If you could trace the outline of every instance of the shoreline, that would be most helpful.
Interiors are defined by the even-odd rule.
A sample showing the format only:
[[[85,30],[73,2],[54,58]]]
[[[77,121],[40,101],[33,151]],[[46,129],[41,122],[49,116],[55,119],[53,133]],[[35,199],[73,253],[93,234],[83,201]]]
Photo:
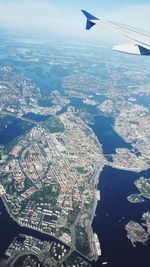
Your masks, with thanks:
[[[91,219],[89,220],[89,224],[91,231],[92,236],[92,240],[94,240],[94,231],[92,227],[93,220],[96,215],[96,210],[99,199],[98,201],[97,197],[98,183],[99,183],[101,172],[102,174],[103,169],[106,164],[103,163],[103,165],[96,164],[95,169],[95,171],[93,179],[93,197],[94,201],[91,213]],[[54,238],[55,239],[59,242],[63,243],[71,248],[68,244],[61,240],[57,238],[57,237],[45,232],[44,231],[35,229],[29,226],[24,225],[19,222],[10,211],[5,198],[5,195],[4,195],[2,196],[1,197],[2,201],[6,210],[6,211],[11,219],[19,226],[23,228],[29,229],[34,231],[38,233],[40,233],[50,238]],[[92,251],[94,251],[93,256],[91,259],[88,256],[88,260],[92,261],[94,257],[95,262],[97,260],[99,255],[96,255],[95,251],[93,248],[93,244],[92,247]],[[81,255],[87,259],[86,255],[82,255],[84,254]],[[75,249],[75,250],[77,253],[79,252]],[[100,240],[99,243],[100,245]],[[80,252],[79,253],[81,256]]]
[[[49,237],[53,238],[62,243],[63,243],[69,247],[71,246],[67,245],[69,244],[64,242],[65,241],[60,240],[55,236],[41,230],[39,230],[35,229],[30,226],[22,225],[24,224],[19,223],[15,217],[13,216],[11,212],[10,212],[5,200],[4,201],[4,196],[1,196],[2,201],[10,218],[16,223],[19,224],[17,225],[23,228],[29,229],[42,234],[48,237]]]
[[[95,163],[95,169],[93,177],[93,203],[91,211],[91,218],[89,221],[89,226],[84,228],[89,228],[90,232],[88,232],[88,236],[90,241],[90,236],[92,237],[91,240],[94,242],[91,242],[90,246],[92,253],[93,251],[93,256],[91,260],[96,262],[101,254],[102,254],[100,242],[99,237],[98,239],[99,245],[99,249],[100,251],[98,252],[97,246],[95,242],[96,242],[94,236],[94,230],[92,226],[93,221],[95,216],[96,216],[96,211],[98,203],[99,201],[100,203],[101,198],[101,196],[99,200],[97,197],[98,185],[100,181],[100,177],[103,170],[106,165],[107,167],[107,162],[108,162],[104,155],[102,145],[99,140],[97,136],[92,128],[92,124],[90,127],[89,123],[87,126],[89,127],[95,137],[97,144],[98,148],[99,146],[100,154],[102,155],[103,159],[102,163]],[[96,235],[98,234],[96,233],[95,233]],[[99,192],[100,194],[100,189]]]
[[[93,194],[93,204],[91,212],[91,219],[89,221],[89,225],[85,227],[85,228],[89,230],[88,233],[89,241],[91,238],[92,242],[90,244],[91,251],[93,255],[91,258],[91,260],[96,262],[97,261],[99,256],[101,256],[102,252],[101,251],[100,241],[98,238],[99,246],[99,253],[96,247],[94,235],[94,230],[92,226],[93,221],[95,216],[96,216],[96,211],[98,203],[101,200],[97,198],[98,185],[99,183],[101,174],[106,164],[103,164],[103,166],[99,166],[97,163],[95,170],[95,172],[93,182],[93,189],[94,187]],[[100,190],[99,191],[100,193]]]
[[[114,165],[110,162],[109,164],[109,161],[106,165],[115,169],[122,170],[122,171],[137,172],[137,173],[145,171],[149,169],[150,168],[139,169],[129,168],[131,169],[123,167],[115,165]]]

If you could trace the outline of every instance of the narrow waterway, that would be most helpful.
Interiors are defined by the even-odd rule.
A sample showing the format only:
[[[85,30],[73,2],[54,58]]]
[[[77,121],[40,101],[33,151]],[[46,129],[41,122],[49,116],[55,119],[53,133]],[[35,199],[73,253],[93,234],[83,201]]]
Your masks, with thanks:
[[[95,119],[95,124],[91,126],[96,135],[99,141],[102,145],[103,153],[106,155],[115,153],[116,148],[123,147],[121,148],[125,148],[132,149],[132,148],[131,144],[126,143],[114,130],[113,125],[114,124],[114,120],[112,117],[100,116],[96,116]]]
[[[24,115],[23,118],[26,118],[32,120],[36,122],[41,122],[46,120],[50,117],[52,116],[46,115],[40,115],[32,113],[28,113]]]

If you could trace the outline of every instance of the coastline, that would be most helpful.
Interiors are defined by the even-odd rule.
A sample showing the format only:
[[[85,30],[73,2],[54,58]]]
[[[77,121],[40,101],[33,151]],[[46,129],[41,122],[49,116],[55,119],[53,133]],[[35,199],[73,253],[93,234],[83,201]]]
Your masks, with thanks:
[[[98,187],[100,179],[101,174],[108,161],[107,160],[104,155],[102,147],[102,145],[99,140],[97,136],[92,128],[92,124],[88,125],[90,129],[95,137],[96,141],[100,151],[100,153],[103,157],[103,160],[101,164],[100,163],[96,163],[95,166],[95,171],[93,177],[93,204],[91,212],[91,219],[89,222],[88,229],[89,230],[91,230],[91,234],[88,230],[88,233],[89,240],[92,240],[93,242],[92,241],[90,245],[92,252],[93,250],[93,255],[92,260],[96,262],[97,261],[99,256],[101,256],[102,253],[101,248],[99,237],[97,236],[97,243],[100,243],[97,245],[96,243],[95,234],[98,235],[96,234],[98,233],[94,233],[94,229],[93,229],[92,225],[94,218],[96,215],[96,210],[98,205],[98,201],[99,203],[101,199],[99,198],[98,200],[97,195]],[[100,194],[100,189],[99,192]]]
[[[97,246],[96,244],[96,240],[94,236],[94,234],[98,235],[96,234],[98,233],[94,233],[94,229],[93,229],[92,225],[94,218],[96,215],[96,211],[98,203],[101,200],[97,198],[98,185],[100,180],[100,176],[102,172],[105,165],[105,163],[103,166],[99,166],[99,164],[97,164],[95,171],[93,182],[93,206],[91,212],[91,219],[89,221],[89,225],[86,226],[88,234],[89,240],[93,240],[92,241],[90,244],[91,250],[93,255],[91,259],[91,260],[96,262],[98,258],[101,254],[102,253],[101,250],[100,241],[98,238],[97,241],[99,244],[99,246]],[[99,247],[99,250],[98,248]]]
[[[5,195],[1,196],[2,201],[10,218],[19,226],[23,228],[28,230],[29,229],[38,233],[40,233],[50,238],[53,238],[67,246],[71,249],[71,246],[67,243],[64,241],[60,239],[55,236],[48,233],[42,230],[36,229],[28,225],[28,226],[22,224],[18,221],[17,220],[10,211],[5,199]],[[93,211],[91,216],[90,225],[91,226],[94,218],[96,209],[97,207],[98,199],[97,201],[97,196],[96,192],[99,181],[99,178],[102,171],[105,165],[103,166],[96,165],[96,170],[95,172],[93,181],[94,191],[93,196],[94,200]],[[88,257],[85,256],[87,255],[84,255],[79,251],[75,249],[74,251],[83,257],[87,260],[91,261],[94,259],[96,262],[96,259],[98,258],[98,254],[97,256],[95,252],[95,254],[93,258],[92,256],[92,259]],[[93,228],[91,227],[92,233],[92,236],[94,236]]]
[[[94,232],[92,226],[93,220],[96,214],[95,214],[98,202],[100,199],[98,201],[97,194],[98,186],[101,173],[102,172],[104,167],[106,164],[106,162],[103,162],[103,164],[98,164],[100,163],[95,164],[95,171],[93,177],[93,206],[91,212],[88,226],[87,226],[89,231],[89,229],[91,230],[90,233],[88,232],[89,235],[91,235],[93,241],[91,245],[93,257],[92,258],[88,257],[88,259],[92,261],[93,259],[96,261],[98,257],[99,256],[97,252],[94,248],[95,247],[94,242]],[[33,230],[42,234],[43,234],[48,237],[53,238],[62,243],[63,243],[68,246],[68,243],[66,243],[55,236],[45,232],[45,231],[37,229],[32,228],[34,227],[24,225],[18,221],[15,217],[10,211],[5,198],[5,195],[1,196],[2,201],[10,218],[20,226],[20,227]],[[82,254],[83,257],[87,258],[86,255],[84,255]],[[75,251],[78,253],[78,252],[76,249]],[[70,248],[72,247],[70,246],[69,246]],[[79,253],[80,255],[80,252]]]
[[[79,255],[88,261],[90,261],[90,263],[93,259],[90,258],[83,254],[79,251],[75,249],[72,251],[72,245],[71,246],[67,243],[60,239],[59,239],[55,236],[45,232],[44,231],[35,229],[28,225],[28,226],[20,224],[16,219],[10,212],[8,207],[4,198],[4,197],[5,196],[1,197],[3,203],[10,218],[19,226],[23,229],[23,228],[28,230],[28,229],[44,235],[48,238],[48,237],[56,240],[61,243],[65,245],[70,248],[69,249],[68,253],[70,256],[70,251],[74,252],[73,251],[74,251]],[[25,234],[27,235],[32,236],[32,234]],[[98,256],[96,257],[94,257],[94,259],[98,258]],[[93,230],[92,228],[92,232],[93,234]]]
[[[23,225],[17,221],[17,219],[13,216],[11,212],[10,212],[5,200],[4,201],[4,196],[1,197],[3,203],[5,207],[7,212],[12,220],[16,222],[20,227],[30,229],[34,231],[38,232],[50,237],[55,239],[62,243],[63,243],[68,246],[71,247],[67,244],[69,243],[66,243],[63,241],[59,239],[55,236],[41,230],[38,230],[30,226],[27,226]]]
[[[122,166],[114,165],[114,164],[110,162],[110,164],[108,161],[106,165],[115,169],[126,171],[133,172],[137,172],[137,173],[148,170],[150,168],[142,168],[144,169],[140,168],[136,169],[132,168],[120,167]]]

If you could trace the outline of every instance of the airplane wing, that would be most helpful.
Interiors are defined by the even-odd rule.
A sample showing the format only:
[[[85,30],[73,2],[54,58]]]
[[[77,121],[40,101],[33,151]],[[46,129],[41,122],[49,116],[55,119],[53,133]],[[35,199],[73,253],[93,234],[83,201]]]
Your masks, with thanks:
[[[129,27],[129,26],[123,24],[110,21],[106,21],[102,19],[100,19],[96,17],[84,10],[81,10],[86,17],[87,21],[86,22],[86,30],[90,30],[94,25],[103,26],[117,33],[121,36],[125,38],[130,40],[130,42],[129,44],[117,45],[112,48],[117,51],[131,54],[142,55],[149,55],[150,57],[150,33],[147,32],[133,27]]]

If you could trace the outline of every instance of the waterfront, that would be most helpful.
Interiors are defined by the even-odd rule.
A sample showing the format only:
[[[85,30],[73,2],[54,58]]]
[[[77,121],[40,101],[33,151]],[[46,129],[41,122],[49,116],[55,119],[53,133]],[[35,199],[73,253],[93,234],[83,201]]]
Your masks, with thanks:
[[[132,266],[141,267],[149,267],[149,244],[146,246],[138,243],[135,249],[129,241],[124,227],[131,219],[141,223],[141,217],[143,213],[149,210],[149,199],[140,204],[133,204],[127,201],[127,196],[138,191],[137,190],[133,182],[141,176],[150,177],[150,170],[144,171],[139,173],[115,169],[105,166],[100,176],[98,188],[101,193],[101,199],[97,206],[96,213],[93,223],[93,229],[98,235],[101,245],[102,255],[96,263],[92,265],[96,267],[100,267],[102,262],[108,262],[107,266],[114,267],[134,267]],[[130,145],[123,141],[115,132],[112,126],[113,120],[109,117],[100,116],[96,118],[95,123],[92,127],[102,146],[104,154],[109,154],[114,153],[117,147],[125,147],[130,148]]]
[[[19,226],[9,215],[3,203],[1,197],[0,199],[0,261],[2,258],[6,250],[14,238],[20,234],[20,233],[26,235],[32,236],[39,239],[48,241],[49,240],[55,240],[54,238],[48,235],[29,228]]]
[[[136,191],[134,184],[134,180],[138,178],[142,175],[146,177],[150,177],[150,172],[137,173],[113,169],[110,167],[105,167],[101,174],[99,185],[98,187],[101,193],[101,199],[97,206],[96,215],[93,222],[93,229],[98,235],[101,244],[102,254],[97,263],[93,263],[93,266],[100,267],[102,262],[109,261],[107,266],[116,267],[125,267],[139,266],[148,267],[149,265],[148,259],[149,255],[149,246],[137,245],[137,247],[133,248],[131,243],[127,238],[124,226],[130,219],[137,220],[139,223],[142,213],[148,210],[148,200],[140,204],[132,204],[127,201],[127,196]],[[115,132],[112,127],[113,121],[111,118],[100,116],[96,118],[95,123],[92,127],[102,146],[104,154],[114,153],[117,147],[126,147],[130,146],[123,141]],[[1,258],[13,238],[21,232],[41,238],[41,234],[39,232],[18,226],[8,215],[1,200],[0,201],[0,256]],[[11,141],[11,132],[6,132],[5,128],[5,133],[1,137],[5,136],[5,140]],[[14,127],[16,136],[13,135],[12,138],[20,135],[20,131]],[[3,144],[3,139],[0,140]]]

